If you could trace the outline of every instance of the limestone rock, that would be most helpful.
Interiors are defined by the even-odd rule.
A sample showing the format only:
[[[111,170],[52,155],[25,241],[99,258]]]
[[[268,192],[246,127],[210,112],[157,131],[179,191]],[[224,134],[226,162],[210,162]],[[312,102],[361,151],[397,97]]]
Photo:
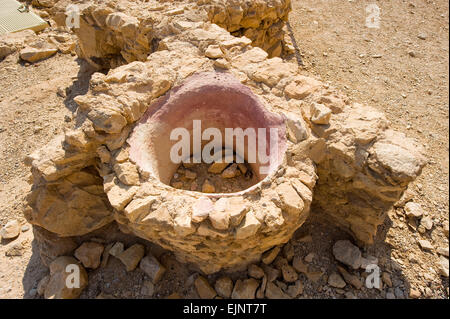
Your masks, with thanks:
[[[117,256],[118,260],[119,258],[125,266],[127,271],[132,271],[136,268],[143,257],[145,253],[145,248],[143,245],[139,244],[135,244],[125,250]]]
[[[303,262],[302,258],[299,256],[295,256],[292,264],[295,270],[300,273],[306,273],[308,272],[307,268],[309,267],[304,263]]]
[[[217,295],[216,291],[212,288],[206,278],[202,277],[203,276],[198,276],[194,282],[194,285],[198,294],[201,299],[212,299]]]
[[[102,244],[94,242],[85,242],[75,250],[75,257],[82,263],[85,268],[89,268],[94,269],[98,268],[100,264],[102,254],[104,250],[104,246]]]
[[[7,239],[12,239],[17,237],[20,233],[20,226],[18,221],[16,220],[10,220],[1,228],[0,233],[0,238]]]
[[[233,281],[228,277],[222,277],[218,279],[217,279],[214,286],[215,290],[220,297],[228,299],[230,298],[233,290]]]
[[[340,240],[335,243],[333,247],[333,254],[336,259],[341,262],[355,269],[359,268],[361,264],[361,253],[358,247],[357,247],[347,240]]]
[[[261,223],[256,217],[252,211],[249,211],[246,215],[243,222],[241,224],[236,230],[236,238],[238,239],[242,239],[247,238],[255,234],[261,226]]]
[[[27,47],[21,50],[20,53],[20,58],[28,62],[34,63],[52,56],[53,55],[58,51],[57,47],[45,42],[38,42],[31,46]]]
[[[87,273],[83,267],[74,257],[62,256],[54,260],[50,265],[50,279],[45,288],[44,297],[47,299],[73,299],[78,298],[82,291],[87,285],[88,279]]]
[[[334,272],[329,276],[328,280],[328,284],[333,287],[336,288],[344,288],[346,285],[345,281],[342,278],[338,273]]]
[[[221,175],[222,178],[233,178],[237,176],[239,172],[238,169],[238,167],[236,163],[235,163],[231,165],[222,172]]]
[[[268,282],[267,285],[265,293],[267,299],[290,299],[288,295],[283,292],[282,289],[272,282]]]
[[[256,291],[259,286],[259,281],[255,280],[254,278],[250,278],[250,279],[241,280],[237,280],[234,287],[231,297],[233,299],[255,299],[255,295]]]
[[[210,45],[205,52],[205,55],[209,58],[215,59],[224,57],[224,55],[223,53],[218,45]]]
[[[439,270],[441,275],[447,278],[449,277],[449,259],[443,256],[440,256],[439,259],[440,264],[439,265]]]
[[[293,284],[288,286],[286,293],[292,298],[295,298],[303,293],[303,287],[304,289],[302,282],[299,280],[298,280]]]
[[[329,124],[329,123],[331,116],[331,110],[323,104],[322,104],[315,103],[311,104],[311,111],[310,109],[311,115],[311,121],[315,124],[321,124],[325,125]]]
[[[258,265],[252,264],[250,266],[249,264],[247,271],[249,276],[254,278],[256,279],[260,279],[264,277],[264,270],[257,266]]]
[[[264,264],[268,264],[267,265],[272,263],[278,255],[281,249],[279,246],[277,246],[267,251],[263,254],[261,259]]]
[[[192,217],[192,221],[195,223],[199,223],[208,218],[209,214],[213,212],[214,210],[214,205],[212,201],[209,198],[205,197],[201,197],[194,203]]]
[[[288,282],[289,283],[294,282],[298,279],[298,275],[293,267],[287,264],[286,264],[281,267],[281,269],[284,281]]]
[[[215,209],[211,212],[209,214],[209,220],[210,220],[213,227],[220,230],[225,230],[229,228],[230,222],[230,216],[228,212],[228,211]]]
[[[363,284],[358,276],[351,274],[344,268],[340,266],[337,267],[339,272],[347,283],[351,284],[353,286],[357,289],[361,289],[363,285]]]
[[[110,248],[109,253],[109,254],[117,258],[124,250],[124,244],[120,242],[117,242]]]
[[[143,271],[149,276],[152,281],[153,284],[157,283],[162,277],[167,269],[152,255],[147,255],[142,259],[140,263],[139,268]]]
[[[215,186],[207,179],[206,179],[202,186],[202,192],[205,193],[213,193],[217,190],[215,190]]]
[[[423,214],[423,210],[420,204],[419,204],[412,202],[408,202],[404,207],[406,215],[410,217],[414,217],[418,218],[422,216]]]
[[[210,173],[217,174],[221,174],[229,164],[230,163],[224,162],[214,162],[209,166],[208,171]]]
[[[423,250],[433,250],[434,248],[432,244],[427,240],[419,240],[418,242],[420,246]]]

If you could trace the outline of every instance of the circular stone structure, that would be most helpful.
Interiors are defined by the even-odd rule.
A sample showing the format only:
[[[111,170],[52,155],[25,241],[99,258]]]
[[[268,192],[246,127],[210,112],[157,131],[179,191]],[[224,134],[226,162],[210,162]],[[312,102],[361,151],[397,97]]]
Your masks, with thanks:
[[[176,162],[171,159],[172,151],[176,145],[181,143],[188,151],[183,160],[192,156],[201,158],[205,146],[209,145],[208,150],[212,151],[214,146],[221,150],[226,149],[232,150],[240,158],[248,162],[259,181],[274,173],[281,163],[286,151],[286,136],[285,121],[283,117],[277,114],[267,111],[262,104],[249,88],[243,85],[230,74],[214,72],[216,73],[202,73],[191,76],[180,86],[171,90],[164,98],[150,106],[134,130],[129,140],[130,148],[130,158],[141,170],[152,174],[162,182],[167,185],[181,162]],[[174,138],[173,134],[181,131],[186,133],[187,138],[180,141]],[[193,155],[195,139],[198,140],[198,151]],[[227,141],[227,130],[233,134]],[[218,137],[213,139],[209,134],[204,138],[206,132]],[[197,126],[197,132],[194,132],[194,122]],[[215,194],[214,198],[225,194]],[[263,155],[257,156],[260,151]],[[265,162],[261,163],[261,157]]]
[[[133,200],[125,209],[129,227],[141,236],[154,241],[158,236],[161,243],[169,243],[179,258],[196,263],[206,272],[214,272],[223,267],[242,265],[259,258],[262,252],[281,242],[305,221],[309,210],[309,203],[305,204],[299,192],[308,191],[303,197],[308,198],[310,190],[294,177],[284,177],[287,145],[286,132],[286,117],[268,111],[254,93],[231,74],[219,72],[207,72],[194,74],[150,106],[135,127],[128,140],[129,148],[129,159],[154,187],[165,189],[167,193],[162,200],[153,196]],[[209,194],[176,189],[169,186],[170,179],[181,163],[171,160],[172,149],[179,140],[173,139],[172,131],[182,129],[189,133],[185,145],[189,151],[184,158],[199,155],[194,153],[195,135],[194,121],[198,121],[201,128],[197,135],[212,129],[221,137],[219,141],[208,139],[199,141],[199,152],[208,144],[216,145],[221,149],[231,149],[248,163],[257,176],[258,183],[245,190],[233,193],[215,193]],[[227,142],[225,138],[227,128],[237,132],[243,132],[263,130],[264,134],[256,134],[256,140],[244,137],[241,144],[236,136]],[[257,194],[272,187],[279,200],[278,207],[271,199],[270,191],[265,198]],[[268,156],[263,164],[260,156],[254,156],[255,160],[251,160],[252,152]]]
[[[240,268],[260,259],[262,254],[275,246],[286,243],[307,218],[312,204],[316,213],[346,230],[361,242],[371,243],[387,212],[421,171],[425,163],[420,146],[400,133],[388,129],[388,122],[383,114],[370,107],[351,102],[344,95],[326,84],[301,74],[296,65],[268,55],[263,49],[251,45],[252,41],[245,37],[235,37],[226,30],[208,22],[193,23],[176,16],[168,23],[156,51],[145,57],[145,62],[136,61],[111,69],[107,74],[93,73],[87,94],[74,98],[78,105],[76,127],[27,157],[26,163],[31,166],[33,186],[27,199],[29,208],[24,212],[29,222],[61,237],[83,236],[116,221],[123,232],[135,234],[174,252],[180,261],[194,264],[206,273],[213,273],[225,268]],[[185,157],[195,156],[210,143],[208,137],[196,144],[194,123],[201,123],[201,132],[212,128],[226,138],[226,129],[265,129],[265,146],[258,146],[258,153],[270,154],[269,166],[258,156],[256,161],[251,160],[250,144],[246,138],[243,144],[220,141],[218,147],[231,149],[246,160],[257,175],[257,184],[234,193],[203,193],[177,189],[168,185],[179,163],[172,161],[170,154],[178,140],[170,137],[176,128],[188,134],[186,143],[192,145]],[[130,30],[130,23],[119,24],[124,31]],[[109,13],[108,18],[120,17],[124,14]]]

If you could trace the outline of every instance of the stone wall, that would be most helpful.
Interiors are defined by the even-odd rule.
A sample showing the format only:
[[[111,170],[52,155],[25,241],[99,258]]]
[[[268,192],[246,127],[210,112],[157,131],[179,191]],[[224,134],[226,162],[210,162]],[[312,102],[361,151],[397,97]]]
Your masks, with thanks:
[[[346,229],[362,242],[371,243],[388,210],[399,198],[409,183],[417,177],[425,163],[420,147],[400,133],[391,131],[383,114],[367,106],[349,102],[344,95],[318,80],[302,75],[295,64],[288,63],[277,57],[270,59],[267,52],[252,45],[252,41],[245,37],[235,37],[216,24],[175,20],[170,25],[172,29],[158,44],[158,51],[151,53],[145,62],[135,61],[111,70],[107,74],[95,73],[92,77],[88,93],[75,99],[79,106],[77,117],[78,126],[26,158],[33,172],[32,190],[28,199],[27,219],[33,224],[62,236],[80,236],[100,228],[114,220],[125,230],[175,252],[181,261],[194,263],[207,273],[215,272],[222,268],[239,267],[260,258],[261,254],[274,246],[287,242],[308,217],[311,202],[317,213]],[[201,72],[228,74],[247,87],[260,100],[267,111],[283,116],[288,143],[281,166],[250,191],[227,197],[206,197],[201,193],[178,190],[162,183],[130,158],[128,138],[142,116],[158,99],[167,98],[190,77]]]
[[[264,49],[271,57],[280,56],[283,52],[289,52],[293,50],[284,29],[291,7],[290,0],[248,0],[244,1],[230,0],[202,0],[156,1],[137,2],[128,0],[120,1],[115,0],[103,1],[84,0],[76,2],[81,12],[80,27],[73,29],[79,40],[79,56],[89,61],[98,68],[110,68],[136,61],[145,61],[149,54],[159,49],[158,42],[171,34],[179,32],[187,23],[212,22],[231,32],[238,37],[245,36],[252,40],[253,45]],[[59,0],[53,7],[46,9],[59,25],[65,25],[66,19],[66,7],[73,2],[66,0]]]

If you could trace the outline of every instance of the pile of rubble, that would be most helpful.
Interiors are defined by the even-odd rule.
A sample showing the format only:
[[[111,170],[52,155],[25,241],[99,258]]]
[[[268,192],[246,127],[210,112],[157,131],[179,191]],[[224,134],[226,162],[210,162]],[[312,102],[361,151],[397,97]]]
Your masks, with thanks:
[[[171,180],[170,185],[175,188],[193,191],[199,191],[205,193],[235,193],[249,188],[259,182],[247,163],[227,162],[226,161],[220,162],[218,161],[211,164],[203,163],[183,163],[177,170]]]

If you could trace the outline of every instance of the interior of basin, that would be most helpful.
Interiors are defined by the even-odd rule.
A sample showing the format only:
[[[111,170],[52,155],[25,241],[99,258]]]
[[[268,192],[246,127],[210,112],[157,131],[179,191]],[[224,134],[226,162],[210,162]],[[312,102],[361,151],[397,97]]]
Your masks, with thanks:
[[[277,169],[283,159],[286,148],[286,136],[283,116],[267,111],[251,90],[230,74],[213,72],[195,74],[187,79],[179,86],[174,88],[163,97],[152,104],[134,129],[128,141],[130,145],[130,158],[143,170],[152,174],[167,186],[182,163],[195,160],[203,162],[221,158],[214,150],[227,151],[246,163],[255,175],[255,183],[259,182]],[[208,153],[217,157],[207,158]]]

